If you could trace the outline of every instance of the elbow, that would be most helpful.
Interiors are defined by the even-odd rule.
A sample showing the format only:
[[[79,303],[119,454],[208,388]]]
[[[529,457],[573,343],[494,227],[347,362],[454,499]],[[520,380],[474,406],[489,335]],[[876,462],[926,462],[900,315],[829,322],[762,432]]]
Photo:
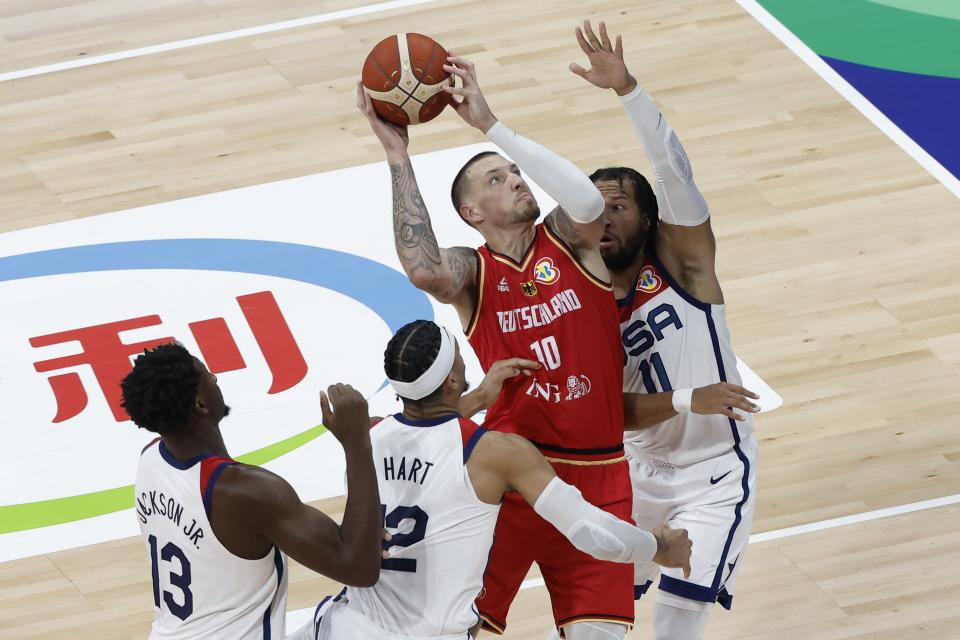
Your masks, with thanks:
[[[418,269],[416,272],[408,273],[408,278],[412,285],[418,289],[427,293],[434,294],[440,288],[442,284],[437,276],[422,269]]]
[[[422,291],[428,291],[433,284],[434,279],[431,275],[426,273],[421,270],[418,270],[413,272],[409,271],[407,273],[408,279],[413,286]]]
[[[434,297],[440,302],[447,302],[452,299],[450,282],[440,277],[430,274],[419,273],[409,276],[409,280],[414,287]]]
[[[563,207],[568,216],[575,222],[582,225],[592,223],[598,220],[601,216],[605,208],[605,201],[603,196],[594,185],[590,182],[591,190],[580,200]],[[600,227],[600,233],[598,236],[602,235],[602,227]]]
[[[379,560],[376,564],[358,573],[357,577],[352,586],[366,588],[374,586],[378,582],[380,573],[380,565]]]
[[[348,586],[363,588],[372,587],[378,582],[381,568],[379,550],[374,559],[366,559],[360,560],[353,564],[349,577],[343,581]]]

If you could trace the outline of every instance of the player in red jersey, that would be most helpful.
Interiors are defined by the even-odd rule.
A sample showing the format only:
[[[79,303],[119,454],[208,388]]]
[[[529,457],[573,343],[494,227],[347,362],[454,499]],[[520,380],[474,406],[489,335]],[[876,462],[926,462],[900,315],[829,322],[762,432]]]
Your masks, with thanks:
[[[487,244],[476,250],[463,247],[440,249],[407,152],[407,130],[379,120],[363,87],[358,85],[358,105],[385,149],[392,176],[394,233],[399,258],[413,285],[454,306],[484,369],[503,358],[534,355],[543,365],[529,378],[509,379],[486,417],[486,427],[521,435],[532,441],[553,464],[559,477],[578,488],[588,501],[627,521],[631,519],[631,488],[623,451],[623,353],[618,330],[617,310],[606,267],[599,252],[604,198],[578,167],[504,126],[491,112],[478,86],[473,64],[460,57],[450,57],[444,69],[460,78],[463,87],[449,87],[457,113],[469,124],[483,132],[518,164],[496,153],[478,154],[461,169],[452,186],[452,199],[459,216],[482,234]],[[502,633],[510,604],[534,560],[538,563],[551,597],[555,622],[570,639],[622,638],[633,621],[632,578],[629,567],[598,561],[578,551],[516,495],[507,494],[501,510],[495,540],[478,605],[487,629]],[[520,166],[560,204],[538,225],[540,210],[519,170]]]

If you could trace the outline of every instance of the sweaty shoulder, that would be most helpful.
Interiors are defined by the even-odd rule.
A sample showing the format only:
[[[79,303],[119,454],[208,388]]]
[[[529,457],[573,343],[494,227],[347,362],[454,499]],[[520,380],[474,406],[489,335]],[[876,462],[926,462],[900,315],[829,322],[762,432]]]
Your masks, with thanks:
[[[473,449],[471,461],[476,460],[476,464],[486,469],[497,470],[502,470],[521,463],[532,455],[540,456],[539,451],[526,439],[519,435],[492,431],[488,431],[477,442]]]
[[[487,431],[477,440],[467,463],[467,470],[476,495],[484,503],[494,505],[499,504],[503,495],[510,487],[511,465],[523,464],[523,442],[532,448],[526,440],[518,436],[494,431]]]
[[[223,471],[215,488],[215,498],[220,505],[226,502],[232,506],[237,506],[249,508],[279,502],[294,490],[285,479],[267,470],[256,466],[237,463],[228,467]]]
[[[294,490],[287,481],[269,471],[255,466],[238,463],[224,468],[213,490],[210,518],[215,534],[225,548],[240,557],[251,559],[261,558],[268,552],[272,544],[265,533],[276,520],[282,517],[292,504],[299,504],[299,500]]]

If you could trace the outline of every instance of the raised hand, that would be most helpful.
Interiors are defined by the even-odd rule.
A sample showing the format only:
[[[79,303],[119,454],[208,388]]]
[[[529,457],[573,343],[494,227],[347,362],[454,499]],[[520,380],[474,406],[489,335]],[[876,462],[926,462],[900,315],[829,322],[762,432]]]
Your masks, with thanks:
[[[346,450],[359,446],[369,446],[369,440],[370,420],[367,401],[362,394],[349,385],[343,384],[336,384],[328,387],[327,392],[321,392],[320,397],[323,424],[338,440]]]
[[[613,89],[620,95],[626,95],[636,87],[636,80],[630,75],[624,62],[621,36],[617,35],[613,45],[608,36],[605,23],[601,21],[599,25],[600,37],[595,34],[589,21],[584,21],[582,30],[579,26],[574,30],[581,49],[587,56],[592,68],[586,69],[577,63],[571,63],[569,67],[570,71],[583,78],[595,86],[605,89]]]
[[[453,96],[453,106],[459,116],[468,124],[483,132],[487,131],[498,121],[487,104],[478,83],[474,64],[461,57],[452,55],[447,58],[447,64],[443,65],[444,70],[460,78],[461,83],[460,87],[445,85],[442,89]]]
[[[383,146],[389,156],[393,153],[405,154],[409,141],[407,127],[402,127],[381,119],[375,111],[371,98],[364,90],[362,82],[358,81],[357,86],[357,108],[365,116],[373,131]]]

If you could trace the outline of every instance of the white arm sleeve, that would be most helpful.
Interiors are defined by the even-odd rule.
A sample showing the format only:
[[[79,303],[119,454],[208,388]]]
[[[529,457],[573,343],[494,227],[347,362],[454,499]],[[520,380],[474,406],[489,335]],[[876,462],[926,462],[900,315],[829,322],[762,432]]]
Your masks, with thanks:
[[[605,204],[603,196],[592,182],[576,165],[537,143],[516,133],[498,121],[486,133],[487,137],[516,162],[517,166],[550,195],[573,221],[583,224],[593,222],[602,214]]]
[[[632,123],[644,151],[655,173],[655,191],[658,203],[660,219],[667,223],[682,226],[697,226],[709,219],[709,210],[705,200],[693,181],[692,169],[685,151],[676,134],[669,126],[652,100],[639,85],[630,94],[621,97],[622,104]]]
[[[543,491],[533,506],[535,511],[567,537],[577,549],[602,560],[624,563],[651,561],[658,550],[655,536],[632,525],[606,512],[587,502],[578,489],[555,476]]]

